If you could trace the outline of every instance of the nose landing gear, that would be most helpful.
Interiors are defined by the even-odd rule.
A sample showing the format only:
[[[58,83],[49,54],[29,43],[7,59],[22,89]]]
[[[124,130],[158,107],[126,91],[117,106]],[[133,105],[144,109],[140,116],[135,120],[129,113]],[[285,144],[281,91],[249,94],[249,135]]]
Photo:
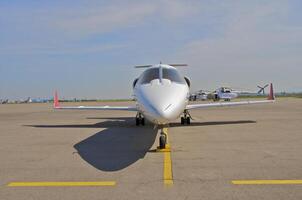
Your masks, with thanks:
[[[156,150],[156,152],[170,152],[171,150],[170,151],[170,146],[168,142],[169,142],[168,139],[168,127],[164,126],[160,126],[159,129],[160,133],[159,140],[159,145]]]
[[[165,149],[166,148],[167,140],[167,135],[162,129],[161,131],[160,135],[161,134],[159,138],[159,148],[161,149]]]
[[[141,113],[137,113],[136,118],[136,126],[142,125],[143,127],[145,124],[145,119],[142,115]]]
[[[188,126],[191,122],[192,117],[191,116],[188,111],[189,110],[184,110],[183,116],[181,118],[181,124],[183,125],[184,124],[188,124]]]

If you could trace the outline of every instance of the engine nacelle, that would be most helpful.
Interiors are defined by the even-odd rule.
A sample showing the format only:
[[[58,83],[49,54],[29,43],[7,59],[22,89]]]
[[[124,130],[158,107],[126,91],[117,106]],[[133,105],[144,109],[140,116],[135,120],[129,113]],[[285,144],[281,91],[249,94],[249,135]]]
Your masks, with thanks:
[[[184,77],[185,80],[189,88],[190,88],[191,82],[189,78],[188,77]]]
[[[133,82],[133,89],[135,87],[138,80],[138,78],[136,78]]]

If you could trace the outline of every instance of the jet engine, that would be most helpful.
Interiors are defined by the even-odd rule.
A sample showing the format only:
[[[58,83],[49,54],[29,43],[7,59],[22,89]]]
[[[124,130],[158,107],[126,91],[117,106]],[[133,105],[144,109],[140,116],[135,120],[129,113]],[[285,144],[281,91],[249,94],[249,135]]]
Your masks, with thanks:
[[[135,87],[138,80],[138,78],[136,78],[133,82],[133,89]]]
[[[184,77],[185,80],[189,88],[190,88],[191,82],[189,78],[188,77]]]

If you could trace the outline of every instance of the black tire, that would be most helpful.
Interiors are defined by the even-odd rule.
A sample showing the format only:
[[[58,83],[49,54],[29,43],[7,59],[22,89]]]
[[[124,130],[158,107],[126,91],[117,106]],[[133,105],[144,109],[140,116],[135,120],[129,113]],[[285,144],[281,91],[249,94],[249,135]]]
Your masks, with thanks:
[[[166,136],[165,135],[161,135],[159,139],[160,150],[161,149],[165,149],[166,145]]]
[[[145,119],[143,118],[141,118],[141,123],[143,127],[145,124]]]
[[[181,123],[182,125],[185,124],[185,120],[184,117],[181,117]]]
[[[136,126],[139,126],[140,125],[140,121],[139,118],[136,118]]]
[[[189,124],[190,124],[190,117],[187,117],[186,119],[186,123]]]

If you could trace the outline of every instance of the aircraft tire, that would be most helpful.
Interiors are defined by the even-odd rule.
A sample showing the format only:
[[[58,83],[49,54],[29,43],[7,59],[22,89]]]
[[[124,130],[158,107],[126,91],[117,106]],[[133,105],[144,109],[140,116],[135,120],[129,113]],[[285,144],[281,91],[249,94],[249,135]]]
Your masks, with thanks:
[[[190,117],[187,117],[186,120],[186,122],[189,126],[190,122]]]
[[[185,124],[185,120],[184,117],[181,117],[181,123],[182,125]]]
[[[139,118],[136,118],[136,126],[139,126],[140,125],[140,121]]]
[[[145,119],[143,118],[141,118],[141,125],[144,126],[145,126]]]
[[[159,139],[159,143],[160,149],[164,149],[166,146],[166,136],[163,134],[162,134]]]

